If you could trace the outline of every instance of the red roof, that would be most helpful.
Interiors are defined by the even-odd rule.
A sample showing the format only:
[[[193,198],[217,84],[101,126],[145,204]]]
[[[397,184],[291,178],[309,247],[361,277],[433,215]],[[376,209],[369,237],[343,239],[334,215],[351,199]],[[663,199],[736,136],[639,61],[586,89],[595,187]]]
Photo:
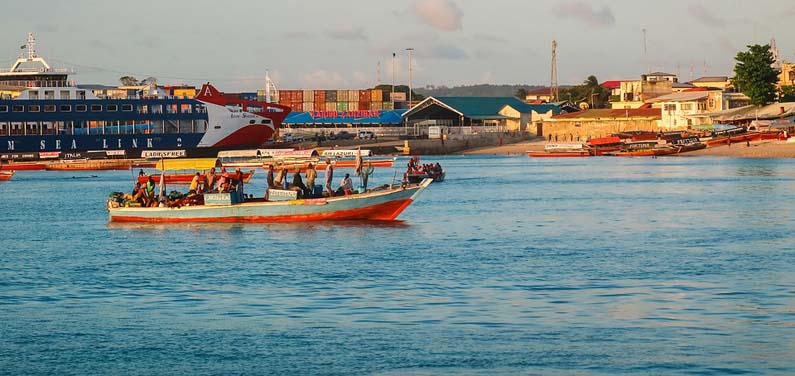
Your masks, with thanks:
[[[609,89],[619,88],[621,83],[627,81],[625,80],[609,80],[611,81],[606,81],[601,84],[601,86],[602,86]]]
[[[615,118],[638,117],[642,117],[646,118],[651,117],[661,117],[661,108],[640,108],[638,109],[593,109],[557,115],[552,117],[554,119],[565,119],[588,118]]]

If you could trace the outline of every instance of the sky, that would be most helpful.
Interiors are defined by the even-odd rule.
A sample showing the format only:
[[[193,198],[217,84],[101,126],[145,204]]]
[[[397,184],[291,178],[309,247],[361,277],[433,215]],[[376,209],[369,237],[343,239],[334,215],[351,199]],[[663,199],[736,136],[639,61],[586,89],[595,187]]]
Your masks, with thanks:
[[[209,81],[224,91],[254,91],[265,86],[264,74],[267,69],[279,89],[363,88],[392,81],[393,65],[397,84],[409,82],[408,48],[414,48],[412,85],[526,84],[549,85],[552,39],[558,40],[557,63],[559,84],[575,84],[594,74],[599,80],[634,79],[650,70],[678,73],[682,82],[694,78],[706,75],[731,75],[734,55],[750,43],[766,44],[775,36],[782,58],[795,61],[795,35],[791,26],[795,10],[789,0],[688,0],[666,1],[632,0],[572,0],[550,1],[516,0],[307,0],[299,1],[247,0],[225,1],[140,0],[130,1],[102,0],[17,0],[5,2],[0,13],[0,64],[8,67],[19,54],[29,31],[36,34],[38,52],[54,66],[75,68],[78,73],[71,78],[81,84],[117,84],[119,76],[156,77],[161,84],[199,84]],[[646,53],[642,40],[646,29]]]

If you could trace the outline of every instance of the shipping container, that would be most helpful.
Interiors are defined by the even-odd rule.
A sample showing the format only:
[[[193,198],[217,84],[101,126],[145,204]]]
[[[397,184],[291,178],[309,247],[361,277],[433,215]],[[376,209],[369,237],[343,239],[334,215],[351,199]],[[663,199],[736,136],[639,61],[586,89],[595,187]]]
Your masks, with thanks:
[[[303,102],[303,92],[300,90],[295,90],[290,92],[292,92],[291,100],[294,102]]]
[[[303,110],[303,104],[300,102],[294,102],[290,104],[290,106],[293,112],[302,112]]]
[[[370,109],[378,111],[378,110],[382,110],[383,108],[382,102],[378,101],[379,102],[371,102],[370,105]]]
[[[303,104],[303,111],[310,112],[308,111],[313,111],[315,110],[314,103],[310,102],[306,102],[304,103]]]
[[[326,92],[323,90],[315,90],[314,93],[314,102],[325,102],[326,98]]]
[[[337,105],[337,110],[340,111],[347,111],[348,109],[348,102],[338,102]]]
[[[370,102],[358,102],[358,110],[362,111],[366,110],[370,110]]]
[[[303,101],[308,102],[308,101],[312,101],[314,98],[314,90],[303,90]]]
[[[338,110],[337,105],[338,105],[337,102],[326,102],[325,110],[328,111],[336,111]],[[335,94],[336,96],[336,93]]]
[[[337,96],[336,101],[341,102],[347,102],[348,100],[348,91],[346,90],[338,90],[337,92]]]
[[[390,100],[390,92],[388,91],[382,91],[382,101],[385,102],[389,102]]]
[[[326,101],[329,102],[336,102],[337,100],[337,91],[335,90],[327,90],[325,95],[326,97]]]
[[[357,102],[359,99],[359,90],[348,90],[348,96],[347,101],[350,102]]]
[[[382,90],[378,89],[375,89],[371,90],[371,102],[382,102],[383,100],[383,94]]]
[[[358,106],[358,102],[347,102],[348,106],[348,110],[351,111],[357,111],[359,110]]]
[[[359,97],[358,101],[361,102],[370,102],[371,98],[371,95],[370,90],[360,90],[359,93]]]
[[[382,109],[385,110],[393,110],[393,107],[391,102],[382,102]]]

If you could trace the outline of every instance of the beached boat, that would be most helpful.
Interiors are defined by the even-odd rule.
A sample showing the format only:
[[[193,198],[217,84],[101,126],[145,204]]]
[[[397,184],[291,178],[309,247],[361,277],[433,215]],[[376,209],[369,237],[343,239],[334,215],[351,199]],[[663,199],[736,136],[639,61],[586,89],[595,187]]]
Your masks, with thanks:
[[[658,147],[646,149],[627,150],[623,150],[614,152],[607,153],[604,155],[609,155],[623,157],[650,157],[670,155],[676,154],[680,152],[681,147],[673,147],[668,146],[664,147]]]
[[[444,170],[438,173],[420,174],[407,174],[407,181],[412,184],[417,184],[428,178],[433,180],[433,182],[443,182],[445,178],[446,174]]]
[[[117,222],[180,223],[197,222],[254,222],[258,223],[342,220],[395,220],[431,183],[432,179],[426,179],[419,184],[379,188],[371,190],[366,193],[313,199],[278,201],[248,200],[243,203],[233,203],[231,194],[204,194],[204,205],[173,207],[120,207],[116,201],[109,200],[107,204],[110,221]]]
[[[569,143],[559,143],[557,144],[546,144],[543,151],[528,151],[527,153],[528,157],[541,158],[557,158],[580,157],[590,157],[591,153],[588,146],[577,143],[567,144]]]
[[[53,162],[46,165],[46,170],[51,171],[83,171],[106,170],[129,170],[131,167],[131,163],[126,160],[65,160],[67,161]]]
[[[15,171],[26,170],[45,170],[49,162],[42,162],[38,161],[32,162],[17,162],[11,161],[4,164],[0,164],[0,170],[7,170],[5,171],[11,170]]]
[[[15,173],[15,171],[0,171],[0,181],[10,181],[13,177]]]

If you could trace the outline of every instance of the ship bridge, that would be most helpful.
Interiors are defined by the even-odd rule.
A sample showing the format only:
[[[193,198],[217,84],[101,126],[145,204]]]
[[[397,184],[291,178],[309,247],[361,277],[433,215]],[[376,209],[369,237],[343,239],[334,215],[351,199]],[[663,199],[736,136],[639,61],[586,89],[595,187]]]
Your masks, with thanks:
[[[26,87],[64,87],[69,86],[67,81],[68,75],[74,73],[73,69],[54,68],[50,66],[44,58],[38,56],[35,48],[36,42],[33,33],[29,33],[26,44],[22,47],[27,50],[27,55],[19,57],[8,69],[0,69],[0,85]]]

